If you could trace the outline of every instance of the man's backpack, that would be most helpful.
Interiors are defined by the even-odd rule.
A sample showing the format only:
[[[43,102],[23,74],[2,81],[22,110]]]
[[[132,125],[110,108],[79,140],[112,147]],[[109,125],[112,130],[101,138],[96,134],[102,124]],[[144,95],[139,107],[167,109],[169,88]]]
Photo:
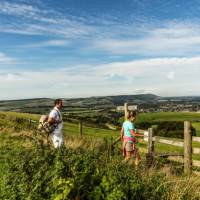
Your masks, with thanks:
[[[49,134],[53,133],[53,132],[57,126],[57,124],[50,124],[48,121],[49,115],[42,115],[40,118],[38,128],[38,130],[42,132],[43,133],[45,133],[49,135]]]

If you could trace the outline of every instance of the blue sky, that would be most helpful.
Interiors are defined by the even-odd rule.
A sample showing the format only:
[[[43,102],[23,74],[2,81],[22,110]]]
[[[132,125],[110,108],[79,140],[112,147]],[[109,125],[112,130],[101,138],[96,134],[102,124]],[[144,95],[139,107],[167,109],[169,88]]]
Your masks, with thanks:
[[[66,0],[0,0],[0,99],[13,99],[43,97],[67,97],[65,98],[110,95],[148,93],[166,96],[200,95],[199,79],[200,69],[200,0],[170,0],[166,1],[160,0]]]

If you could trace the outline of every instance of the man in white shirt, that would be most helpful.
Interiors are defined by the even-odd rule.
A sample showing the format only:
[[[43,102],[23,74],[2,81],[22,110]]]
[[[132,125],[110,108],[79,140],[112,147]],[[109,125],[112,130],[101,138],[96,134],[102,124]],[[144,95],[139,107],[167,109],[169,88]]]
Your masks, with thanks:
[[[63,106],[63,101],[60,99],[56,99],[55,101],[55,105],[54,109],[50,112],[49,116],[48,121],[50,124],[54,124],[55,126],[55,128],[51,136],[52,141],[55,148],[59,148],[64,144],[63,129],[63,124],[62,115],[60,111]]]

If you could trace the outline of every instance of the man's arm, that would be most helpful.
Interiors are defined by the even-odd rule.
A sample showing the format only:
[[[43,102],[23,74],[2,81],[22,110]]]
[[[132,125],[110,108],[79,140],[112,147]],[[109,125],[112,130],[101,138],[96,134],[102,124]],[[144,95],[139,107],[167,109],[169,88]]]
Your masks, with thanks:
[[[48,123],[53,124],[57,124],[63,122],[60,120],[56,120],[56,116],[55,112],[52,111],[49,116],[48,121]]]
[[[48,118],[48,123],[52,124],[59,123],[60,123],[60,120],[56,120],[55,118],[51,117]]]

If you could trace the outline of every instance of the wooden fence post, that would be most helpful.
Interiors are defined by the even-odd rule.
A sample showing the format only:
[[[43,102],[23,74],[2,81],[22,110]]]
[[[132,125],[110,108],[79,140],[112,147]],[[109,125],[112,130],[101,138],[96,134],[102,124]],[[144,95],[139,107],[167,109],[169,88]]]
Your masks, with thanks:
[[[79,121],[79,134],[82,139],[83,136],[83,132],[82,121]]]
[[[191,122],[187,121],[185,121],[184,124],[184,173],[188,175],[190,175],[192,171],[192,143],[191,126]]]
[[[154,146],[153,135],[154,137],[153,128],[149,128],[148,131],[148,153],[146,155],[146,164],[149,169],[152,165],[153,161]]]
[[[128,107],[128,103],[124,103],[124,111],[125,121],[127,119]]]
[[[149,128],[148,131],[148,153],[151,154],[154,152],[154,141],[153,140],[154,132],[153,128]]]
[[[153,161],[154,146],[153,135],[154,137],[153,128],[149,128],[148,131],[148,153],[146,155],[146,164],[149,169],[152,165]]]

